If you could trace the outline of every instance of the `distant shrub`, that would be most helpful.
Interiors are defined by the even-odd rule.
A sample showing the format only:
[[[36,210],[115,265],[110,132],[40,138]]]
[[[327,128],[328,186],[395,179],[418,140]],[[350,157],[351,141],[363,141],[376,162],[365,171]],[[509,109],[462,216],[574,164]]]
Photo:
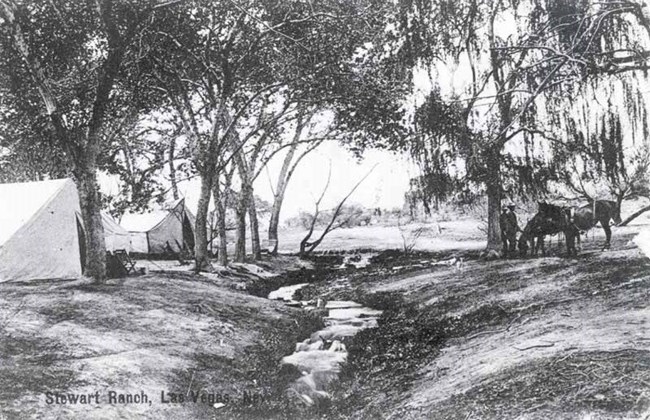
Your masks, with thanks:
[[[373,219],[372,210],[366,208],[357,204],[352,204],[343,206],[337,218],[336,223],[342,223],[341,227],[345,228],[369,225]],[[310,228],[313,218],[313,214],[302,210],[298,215],[286,220],[284,224],[288,227],[299,227],[306,230]],[[323,229],[328,225],[332,217],[333,210],[320,211],[315,226],[316,229]]]

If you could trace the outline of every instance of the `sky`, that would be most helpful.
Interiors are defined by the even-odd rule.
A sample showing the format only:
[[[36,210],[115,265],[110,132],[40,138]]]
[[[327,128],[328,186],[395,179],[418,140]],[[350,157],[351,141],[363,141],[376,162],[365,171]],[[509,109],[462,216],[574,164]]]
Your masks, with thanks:
[[[369,208],[379,207],[386,209],[403,206],[404,194],[408,189],[409,180],[415,173],[415,168],[405,157],[384,151],[372,150],[367,152],[361,162],[353,157],[351,153],[337,143],[323,144],[302,160],[289,183],[282,208],[281,221],[296,215],[302,210],[311,212],[326,183],[331,161],[331,176],[330,185],[321,205],[322,210],[335,207],[338,203],[354,186],[362,178],[372,169],[370,174],[349,199],[347,203],[357,203]],[[268,176],[275,183],[281,163],[281,158],[273,160],[269,165],[268,172],[263,171],[254,184],[255,194],[272,203],[273,195]],[[182,183],[180,189],[191,209],[196,209],[199,195],[199,180]]]
[[[373,170],[348,200],[348,204],[356,203],[368,208],[379,207],[383,209],[401,208],[404,202],[404,195],[409,187],[409,179],[417,175],[417,168],[405,156],[379,150],[368,150],[361,160],[356,159],[350,152],[336,142],[325,142],[315,150],[303,158],[289,182],[282,208],[281,221],[293,217],[301,211],[313,212],[316,202],[326,184],[329,169],[331,164],[331,178],[329,188],[322,201],[321,209],[332,209],[369,171]],[[268,165],[268,171],[262,171],[254,185],[255,194],[271,203],[273,198],[270,180],[275,184],[282,161],[282,154],[278,154]],[[200,192],[200,183],[199,178],[179,183],[179,192],[186,198],[186,202],[192,211],[196,210]],[[102,193],[115,194],[119,191],[117,179],[103,174],[99,176]],[[172,201],[171,193],[166,201]]]

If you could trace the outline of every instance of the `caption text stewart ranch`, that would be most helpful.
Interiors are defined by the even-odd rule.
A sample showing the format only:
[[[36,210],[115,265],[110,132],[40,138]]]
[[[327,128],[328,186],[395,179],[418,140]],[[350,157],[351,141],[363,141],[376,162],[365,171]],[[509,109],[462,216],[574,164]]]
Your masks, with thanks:
[[[105,394],[98,391],[91,393],[70,393],[48,392],[44,393],[46,405],[106,404],[118,405],[133,404],[144,404],[152,405],[153,403],[170,404],[201,403],[199,404],[230,404],[234,403],[246,405],[252,405],[264,403],[268,400],[267,396],[261,393],[244,391],[237,399],[226,393],[211,393],[191,391],[186,394],[162,391],[156,396],[159,398],[153,398],[148,394],[143,391],[136,393],[126,393],[109,390]]]

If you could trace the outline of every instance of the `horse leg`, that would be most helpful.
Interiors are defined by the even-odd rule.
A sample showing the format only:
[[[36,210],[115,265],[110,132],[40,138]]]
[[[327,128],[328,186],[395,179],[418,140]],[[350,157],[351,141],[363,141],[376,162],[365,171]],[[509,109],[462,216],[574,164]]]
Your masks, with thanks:
[[[603,249],[604,250],[610,249],[611,233],[611,229],[609,225],[609,220],[605,221],[607,222],[600,220],[601,224],[606,235],[606,241],[604,246]]]
[[[529,240],[530,250],[531,252],[531,256],[537,256],[537,249],[536,245],[535,236],[531,236]]]
[[[510,234],[508,239],[509,245],[509,253],[512,257],[516,257],[517,241],[516,236],[516,232],[511,234]]]
[[[577,250],[582,251],[581,242],[581,235],[579,231],[577,234],[576,240],[577,238]]]
[[[545,257],[546,255],[545,246],[545,242],[543,234],[542,236],[538,236],[537,241],[537,249],[539,250],[541,247],[542,256]]]
[[[575,238],[572,232],[567,231],[565,234],[566,243],[567,249],[567,254],[570,258],[573,255],[577,256],[577,252],[575,248]]]

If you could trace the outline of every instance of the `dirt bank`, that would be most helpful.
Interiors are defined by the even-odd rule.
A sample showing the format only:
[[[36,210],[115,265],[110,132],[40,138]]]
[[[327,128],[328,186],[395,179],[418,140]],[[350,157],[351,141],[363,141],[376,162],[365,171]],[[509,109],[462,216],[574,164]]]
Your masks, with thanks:
[[[68,418],[104,419],[125,418],[176,419],[226,417],[262,417],[278,407],[276,390],[281,390],[278,360],[293,350],[295,343],[323,325],[317,320],[296,309],[233,289],[242,281],[241,276],[217,279],[180,272],[158,273],[116,281],[100,287],[84,281],[0,285],[0,418],[16,419],[33,418],[51,419]],[[71,405],[69,394],[86,396]],[[226,407],[216,410],[213,404],[226,401]]]
[[[330,293],[374,301],[394,309],[387,312],[378,329],[358,335],[351,347],[349,379],[340,390],[341,405],[330,417],[381,418],[540,418],[643,418],[650,413],[650,315],[649,302],[650,261],[631,243],[632,233],[615,235],[612,251],[600,252],[598,241],[586,243],[584,252],[575,260],[556,256],[522,260],[480,261],[476,259],[453,260],[447,256],[449,262],[406,274],[398,274],[394,267],[404,265],[397,257],[376,268],[377,275],[348,277],[347,291]]]

